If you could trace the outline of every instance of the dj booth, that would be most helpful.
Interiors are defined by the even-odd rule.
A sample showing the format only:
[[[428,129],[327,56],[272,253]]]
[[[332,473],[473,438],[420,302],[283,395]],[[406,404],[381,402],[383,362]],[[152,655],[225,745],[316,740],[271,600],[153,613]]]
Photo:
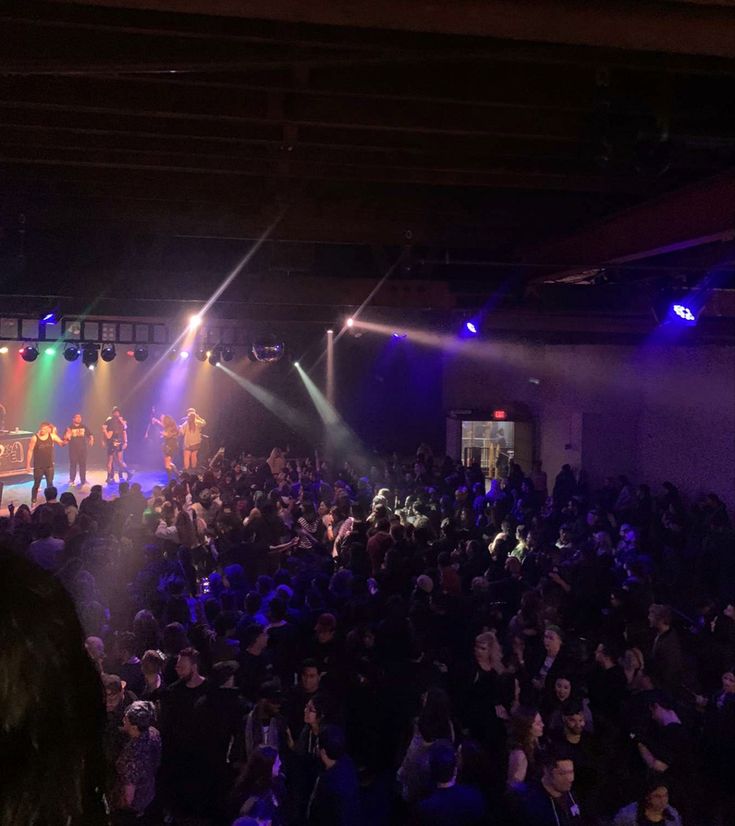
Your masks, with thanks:
[[[17,430],[13,431],[0,431],[0,478],[17,475],[25,473],[29,442],[34,434],[30,432]]]

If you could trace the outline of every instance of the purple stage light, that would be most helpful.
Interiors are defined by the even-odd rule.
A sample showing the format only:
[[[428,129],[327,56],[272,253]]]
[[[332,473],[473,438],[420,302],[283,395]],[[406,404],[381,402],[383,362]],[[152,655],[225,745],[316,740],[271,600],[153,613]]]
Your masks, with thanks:
[[[396,331],[392,333],[392,338],[396,340],[404,340],[408,337],[408,333],[401,333]]]
[[[179,354],[180,359],[185,360],[189,358],[189,352],[185,350],[181,350]]]
[[[465,324],[466,331],[472,335],[475,335],[479,332],[475,323],[471,321],[467,321]]]

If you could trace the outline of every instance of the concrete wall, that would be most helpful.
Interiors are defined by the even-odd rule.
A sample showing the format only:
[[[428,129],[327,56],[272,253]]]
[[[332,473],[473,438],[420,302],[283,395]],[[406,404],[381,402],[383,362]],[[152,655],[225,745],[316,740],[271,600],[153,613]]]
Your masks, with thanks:
[[[693,496],[712,489],[735,508],[735,347],[716,346],[664,346],[651,342],[639,346],[526,344],[493,341],[470,358],[453,356],[444,360],[444,408],[507,407],[518,401],[528,405],[537,421],[537,453],[551,479],[564,462],[585,470],[595,486],[608,473],[627,473],[634,482],[648,481],[656,491],[668,479]]]

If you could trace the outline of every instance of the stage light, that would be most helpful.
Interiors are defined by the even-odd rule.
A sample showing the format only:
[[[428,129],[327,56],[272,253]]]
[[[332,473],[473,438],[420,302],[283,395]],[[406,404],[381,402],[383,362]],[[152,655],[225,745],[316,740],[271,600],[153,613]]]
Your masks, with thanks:
[[[232,348],[226,345],[222,350],[222,360],[225,362],[231,362],[234,357],[234,353]]]
[[[168,350],[166,354],[168,359],[171,361],[175,361],[178,357],[178,353],[177,348],[173,347]]]
[[[46,314],[41,320],[41,324],[56,325],[59,321],[59,312],[56,308]]]
[[[328,334],[326,335],[333,335],[333,332],[335,332],[331,329],[327,329],[326,333]]]
[[[88,370],[93,371],[95,368],[95,364],[88,364],[87,367]]]
[[[396,340],[404,340],[408,337],[408,333],[401,333],[396,331],[392,333],[392,338]]]
[[[475,323],[471,321],[467,321],[465,324],[465,330],[471,335],[477,335],[478,329]]]
[[[114,344],[110,343],[106,343],[102,346],[100,355],[103,361],[107,362],[111,362],[116,356],[116,349]]]
[[[350,328],[353,327],[354,323],[354,318],[351,317],[347,319],[346,326]]]
[[[179,354],[179,358],[182,360],[185,360],[189,358],[189,352],[185,350],[181,350]]]
[[[285,352],[285,346],[284,342],[273,335],[267,335],[263,337],[255,340],[252,345],[251,350],[255,361],[263,363],[274,363],[280,361]]]
[[[84,365],[88,368],[95,365],[98,359],[98,352],[97,345],[93,344],[88,344],[84,346],[82,353],[82,358]]]
[[[219,348],[215,348],[208,354],[208,360],[211,366],[216,366],[219,364],[220,358],[220,352]]]
[[[6,346],[2,346],[1,348],[0,346],[0,354],[7,354],[9,350],[10,349]]]
[[[294,361],[294,367],[299,368],[300,366],[299,362],[298,361]]]
[[[201,325],[202,321],[202,316],[198,313],[191,316],[189,322],[189,330],[195,330]]]
[[[65,347],[63,354],[64,358],[69,362],[75,361],[79,358],[80,350],[78,346],[74,344],[70,344]]]
[[[20,353],[24,361],[29,362],[35,361],[38,356],[39,352],[37,346],[33,344],[29,344],[31,345],[26,345],[21,349]]]
[[[144,346],[137,346],[134,351],[134,357],[137,362],[143,362],[147,360],[149,353],[148,348]]]
[[[679,303],[674,303],[672,306],[672,311],[675,317],[682,322],[688,324],[696,324],[697,317],[691,308],[685,304]]]
[[[198,361],[203,362],[208,358],[208,354],[206,350],[202,347],[201,347],[196,350],[195,356]]]
[[[46,356],[47,355],[52,356],[56,354],[56,352],[55,348],[51,347],[47,347],[44,352]]]

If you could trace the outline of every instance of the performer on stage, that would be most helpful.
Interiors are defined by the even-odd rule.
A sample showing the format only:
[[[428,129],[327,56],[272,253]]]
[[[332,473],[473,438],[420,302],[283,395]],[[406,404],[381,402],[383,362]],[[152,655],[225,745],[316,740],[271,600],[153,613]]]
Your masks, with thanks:
[[[178,470],[172,458],[178,449],[179,427],[171,415],[163,414],[160,419],[153,417],[151,421],[162,429],[161,437],[162,439],[162,447],[164,458],[164,465],[169,478],[175,478],[178,474]]]
[[[94,445],[94,437],[90,430],[83,423],[81,413],[75,413],[70,424],[67,428],[64,435],[64,440],[69,446],[69,486],[74,486],[78,466],[81,487],[86,485],[87,450]]]
[[[198,415],[194,408],[187,409],[187,417],[181,426],[180,431],[184,439],[184,470],[195,469],[198,465],[198,454],[201,447],[202,437],[202,428],[206,426],[206,420]]]
[[[48,488],[53,485],[54,475],[54,445],[63,446],[67,443],[59,437],[55,427],[52,423],[44,421],[40,425],[38,430],[30,439],[26,460],[26,472],[31,474],[31,463],[34,480],[31,493],[31,507],[35,505],[41,481],[45,475]]]
[[[120,482],[124,471],[127,475],[128,482],[133,475],[124,461],[124,452],[127,447],[127,423],[122,416],[119,406],[112,407],[111,415],[106,420],[102,429],[107,451],[107,484],[114,482],[115,465],[117,466]]]

